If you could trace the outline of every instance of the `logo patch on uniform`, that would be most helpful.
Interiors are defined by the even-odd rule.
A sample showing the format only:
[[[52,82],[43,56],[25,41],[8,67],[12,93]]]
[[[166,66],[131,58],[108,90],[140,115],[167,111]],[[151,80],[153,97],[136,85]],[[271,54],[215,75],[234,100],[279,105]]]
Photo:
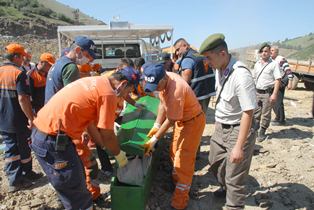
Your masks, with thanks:
[[[153,83],[155,81],[155,77],[154,76],[150,76],[150,77],[145,76],[144,78],[146,82]]]
[[[63,169],[64,168],[68,165],[68,161],[63,161],[65,162],[58,162],[54,163],[53,167],[54,165],[54,169],[59,170]]]

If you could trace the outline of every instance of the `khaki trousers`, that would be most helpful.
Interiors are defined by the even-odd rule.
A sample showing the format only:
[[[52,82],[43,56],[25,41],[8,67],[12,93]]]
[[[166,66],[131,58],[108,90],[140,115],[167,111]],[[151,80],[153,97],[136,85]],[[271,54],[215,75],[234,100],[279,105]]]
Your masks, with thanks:
[[[220,185],[225,187],[227,192],[226,197],[226,206],[232,209],[243,209],[245,204],[245,199],[246,195],[245,188],[245,182],[247,179],[249,171],[254,148],[256,137],[256,132],[253,125],[250,131],[246,143],[244,147],[244,160],[239,163],[230,163],[230,155],[233,148],[236,143],[239,132],[240,126],[230,126],[230,128],[223,128],[221,124],[216,122],[215,129],[210,145],[210,150],[209,159],[210,169],[214,174],[218,181]]]
[[[257,93],[257,107],[254,111],[254,115],[258,128],[264,128],[265,130],[269,127],[271,119],[272,103],[269,101],[270,95],[269,93],[261,94],[262,93]]]

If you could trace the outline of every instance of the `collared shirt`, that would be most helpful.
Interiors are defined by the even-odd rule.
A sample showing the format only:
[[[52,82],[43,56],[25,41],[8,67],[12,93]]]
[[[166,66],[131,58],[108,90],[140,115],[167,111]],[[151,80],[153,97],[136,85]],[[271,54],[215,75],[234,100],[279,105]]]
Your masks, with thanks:
[[[282,74],[280,70],[279,64],[271,59],[269,59],[268,62],[262,63],[262,61],[260,60],[254,64],[253,77],[255,81],[256,87],[258,89],[262,90],[266,90],[270,88],[273,88],[275,81],[276,80],[281,78],[282,76]],[[266,68],[263,70],[264,66]],[[262,74],[261,72],[262,70]]]
[[[247,69],[240,66],[245,66],[244,64],[238,61],[232,56],[227,67],[224,71],[219,71],[216,73],[217,77],[217,90],[218,96],[226,77],[231,76],[226,82],[222,91],[220,95],[220,98],[217,104],[215,114],[215,120],[220,123],[232,125],[240,123],[243,111],[252,110],[256,108],[256,90],[253,78],[251,72]],[[231,71],[234,71],[231,75]]]

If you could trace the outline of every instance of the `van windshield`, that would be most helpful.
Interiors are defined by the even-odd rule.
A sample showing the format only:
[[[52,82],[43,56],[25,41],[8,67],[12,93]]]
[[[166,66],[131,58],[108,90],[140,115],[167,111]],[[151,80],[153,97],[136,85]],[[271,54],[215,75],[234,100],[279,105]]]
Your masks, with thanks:
[[[139,44],[106,44],[100,45],[102,44],[97,44],[96,47],[96,59],[100,59],[105,58],[103,59],[110,58],[121,58],[125,57],[130,58],[136,58],[141,56]]]

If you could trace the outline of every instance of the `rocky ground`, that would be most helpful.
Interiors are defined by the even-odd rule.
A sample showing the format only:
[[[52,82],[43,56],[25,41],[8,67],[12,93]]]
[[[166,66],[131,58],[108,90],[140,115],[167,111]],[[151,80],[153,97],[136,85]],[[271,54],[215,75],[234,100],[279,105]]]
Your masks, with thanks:
[[[275,210],[296,209],[305,209],[310,210],[314,209],[314,141],[313,137],[314,127],[314,123],[311,112],[313,92],[306,91],[300,83],[298,90],[286,91],[285,106],[287,118],[287,125],[283,126],[270,126],[267,140],[256,145],[257,149],[253,158],[248,183],[248,191],[246,203],[246,209],[271,209]],[[208,158],[210,137],[213,132],[213,105],[211,102],[208,114],[208,120],[202,141],[201,152],[200,158],[197,160],[193,183],[190,194],[191,199],[187,210],[193,210],[223,209],[224,200],[215,198],[212,193],[218,188],[214,178],[208,171]],[[4,161],[0,161],[0,209],[62,209],[57,200],[57,196],[44,177],[30,189],[11,194],[6,193],[7,189],[7,182],[3,170],[3,165]],[[170,209],[171,189],[170,179],[171,169],[167,155],[166,144],[157,173],[154,180],[147,207],[147,209],[154,210],[165,210]],[[102,182],[101,187],[107,201],[107,208],[101,209],[110,209],[110,197],[108,192],[109,188],[109,178],[101,177]],[[34,162],[34,167],[36,171],[42,170],[35,159]]]

